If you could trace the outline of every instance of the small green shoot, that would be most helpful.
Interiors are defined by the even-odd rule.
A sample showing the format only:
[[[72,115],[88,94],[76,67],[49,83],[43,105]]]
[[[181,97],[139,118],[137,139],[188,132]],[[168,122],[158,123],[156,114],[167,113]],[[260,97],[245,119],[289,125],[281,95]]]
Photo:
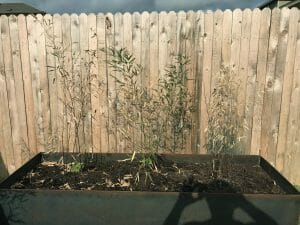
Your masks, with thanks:
[[[82,171],[84,167],[84,163],[77,162],[73,162],[70,167],[70,172],[77,173],[78,173]]]

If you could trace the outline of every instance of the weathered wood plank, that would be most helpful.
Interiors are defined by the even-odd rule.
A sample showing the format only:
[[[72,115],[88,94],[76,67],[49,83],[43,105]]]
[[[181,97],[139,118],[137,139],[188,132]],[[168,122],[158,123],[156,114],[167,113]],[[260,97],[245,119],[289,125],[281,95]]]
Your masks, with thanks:
[[[203,43],[204,47],[203,52],[204,50],[203,57],[203,74],[201,90],[201,110],[200,115],[201,113],[200,124],[200,153],[204,154],[207,152],[206,147],[207,140],[208,118],[208,113],[210,101],[211,81],[212,72],[211,68],[212,64],[213,40],[213,29],[214,19],[212,11],[208,11],[204,17],[204,36]]]
[[[293,83],[291,89],[291,96],[289,110],[289,115],[287,125],[287,130],[286,135],[287,139],[285,148],[287,152],[285,156],[283,174],[288,177],[291,182],[296,184],[300,184],[300,169],[299,171],[300,163],[299,159],[300,155],[299,147],[300,149],[299,137],[300,139],[300,109],[299,111],[300,105],[300,91],[299,87],[300,83],[300,24],[298,21],[298,27],[296,33],[297,33],[296,42],[294,46],[295,48],[295,53],[293,73]],[[294,13],[296,12],[291,12],[291,22],[296,15]],[[298,10],[298,17],[300,16]]]
[[[74,80],[74,86],[76,87],[80,87],[81,79],[82,78],[81,73],[81,57],[80,52],[81,54],[80,45],[80,33],[79,16],[73,13],[70,17],[70,22],[71,26],[70,30],[71,34],[71,49],[72,71],[72,76]],[[80,151],[81,147],[85,145],[84,144],[83,121],[71,121],[70,128],[73,133],[70,138],[70,142],[69,146],[71,147],[72,152],[75,152]],[[80,103],[77,101],[74,102],[74,106],[76,109],[76,115],[80,114],[79,113],[80,107]],[[80,95],[79,88],[75,88],[77,89],[73,90],[72,94],[77,96],[78,98]]]
[[[6,78],[6,74],[4,60],[4,55],[2,37],[2,20],[4,20],[8,18],[1,15],[0,20],[1,35],[0,48],[0,98],[2,123],[3,135],[3,146],[1,150],[1,154],[6,164],[6,168],[10,174],[16,170],[15,163],[13,147],[13,140],[11,130],[12,132],[9,108],[9,102],[7,90]]]
[[[82,87],[88,92],[90,93],[90,69],[89,71],[90,66],[89,45],[89,40],[88,33],[89,35],[88,24],[88,17],[87,15],[82,13],[79,16],[80,41],[80,56],[81,60],[80,64],[81,70],[81,75],[82,83],[86,84]],[[86,114],[84,120],[83,124],[84,144],[82,148],[84,152],[92,152],[91,139],[91,103],[90,94],[85,93],[88,95],[83,97],[85,102],[85,109],[84,114]]]
[[[102,50],[106,48],[106,18],[104,14],[101,13],[97,15],[97,42],[98,48],[97,46],[98,52],[98,70],[100,86],[99,89],[99,108],[101,117],[99,122],[100,124],[101,135],[100,138],[100,148],[101,152],[107,152],[109,149],[109,143],[108,126],[109,122],[108,117],[108,96],[107,81],[108,83],[107,71],[106,56],[105,51]]]
[[[176,51],[177,55],[185,55],[185,46],[186,26],[186,13],[183,11],[179,11],[177,14],[177,36],[176,38],[177,42]],[[159,23],[161,23],[160,20],[161,20],[159,17]]]
[[[123,17],[121,13],[116,13],[114,16],[115,27],[114,34],[115,49],[119,50],[123,48],[124,35],[123,30]],[[117,117],[117,123],[116,121],[117,127],[116,135],[117,145],[117,152],[124,152],[126,147],[126,140],[122,134],[120,130],[124,129],[122,122],[118,116]],[[121,84],[116,81],[116,99],[121,102],[124,101],[124,95],[121,93],[119,93],[120,85]],[[114,75],[120,79],[122,75],[121,73],[116,71]],[[117,112],[117,116],[118,114],[118,107],[116,108]]]
[[[37,44],[38,58],[37,56],[39,71],[39,87],[41,102],[41,110],[43,119],[42,124],[44,135],[44,140],[45,146],[48,141],[51,135],[51,127],[50,108],[50,104],[49,93],[47,68],[46,49],[45,34],[45,30],[43,22],[44,18],[40,13],[36,17],[37,21],[36,25],[37,39]]]
[[[189,58],[189,63],[186,67],[187,71],[188,71],[187,76],[187,80],[186,84],[187,90],[190,95],[191,99],[193,105],[195,105],[195,84],[196,86],[195,77],[195,69],[196,64],[195,45],[195,13],[192,11],[188,11],[186,15],[186,22],[185,26],[186,34],[184,38],[185,38],[185,56]],[[186,143],[185,147],[184,148],[186,153],[196,153],[195,145],[196,135],[196,128],[195,113],[192,113],[191,119],[190,124],[191,122],[191,128],[189,134],[187,134]]]
[[[155,88],[157,88],[158,84],[159,70],[158,72],[159,62],[158,58],[159,52],[159,30],[158,17],[159,17],[157,12],[152,12],[150,15],[150,29],[149,36],[150,34],[149,40],[150,38],[149,49],[149,61],[150,59],[149,68],[149,75],[150,73],[149,80],[149,85],[150,89]]]
[[[278,41],[279,35],[278,37],[280,22],[280,9],[276,8],[272,10],[271,21],[270,23],[271,25],[269,37],[269,42],[267,62],[266,81],[265,80],[264,96],[262,114],[261,142],[261,149],[260,154],[264,157],[268,159],[271,163],[275,164],[276,153],[273,148],[272,142],[273,136],[271,127],[271,119],[270,115],[272,114],[272,100],[274,81],[275,67],[276,63],[276,59],[278,48]]]
[[[258,48],[257,70],[255,94],[253,109],[253,119],[251,147],[251,153],[255,154],[259,154],[261,150],[261,135],[262,117],[263,101],[265,82],[266,78],[267,62],[269,39],[270,25],[271,13],[270,9],[267,8],[262,11],[261,15],[260,24],[260,30]]]
[[[100,124],[100,116],[101,116],[99,108],[99,83],[98,64],[97,60],[98,56],[97,47],[97,33],[96,28],[97,28],[96,24],[97,22],[95,14],[88,14],[88,32],[89,52],[89,62],[90,64],[89,69],[89,73],[91,77],[91,90],[90,94],[91,102],[91,128],[92,138],[91,142],[92,152],[100,152],[101,145],[100,140],[101,133]]]
[[[27,34],[27,30],[26,19],[24,15],[18,15],[18,25],[20,50],[22,69],[22,76],[24,87],[24,98],[26,110],[27,127],[28,137],[28,148],[23,152],[22,157],[22,161],[27,161],[30,157],[31,153],[37,153],[37,138],[35,126],[36,123],[35,118],[36,111],[35,113],[34,108],[33,96],[31,72],[29,57],[28,41]]]
[[[293,151],[292,148],[286,148],[287,133],[288,133],[287,129],[290,111],[291,94],[293,87],[294,67],[296,51],[295,47],[297,43],[297,39],[299,18],[299,10],[295,8],[290,10],[289,26],[288,31],[289,31],[287,43],[287,50],[286,57],[284,62],[284,72],[282,80],[283,81],[281,99],[280,115],[279,120],[278,137],[276,157],[277,158],[276,162],[276,166],[280,171],[284,171],[287,174],[289,174],[289,166],[291,163],[293,155]],[[297,109],[300,110],[300,108]]]
[[[248,54],[250,46],[250,42],[251,26],[252,13],[251,10],[247,9],[243,11],[241,41],[239,58],[240,58],[238,71],[237,75],[237,79],[236,79],[239,84],[239,92],[237,97],[238,105],[238,114],[241,118],[243,123],[243,127],[241,131],[240,130],[241,138],[241,147],[245,151],[245,140],[244,131],[245,133],[248,129],[246,124],[244,120],[246,92],[247,82],[247,76],[248,60],[249,56]]]
[[[176,54],[179,55],[185,55],[186,53],[186,25],[187,21],[186,17],[187,17],[186,13],[184,11],[180,11],[177,13],[177,17],[176,40]],[[183,142],[185,140],[187,141],[191,140],[189,138],[189,134],[185,134],[184,133],[185,137],[183,135],[182,140],[183,140],[181,144],[179,146],[178,144],[179,148],[180,149],[176,150],[184,153],[186,150],[187,152],[186,143]],[[161,43],[159,43],[159,49],[161,49]],[[159,34],[159,39],[161,39],[161,34]],[[161,22],[159,17],[159,19],[159,25]],[[159,53],[159,57],[161,55],[160,51]],[[159,60],[160,62],[160,57]]]
[[[21,163],[21,141],[20,137],[21,137],[19,125],[18,111],[17,104],[17,99],[15,87],[14,71],[13,64],[13,59],[11,47],[11,40],[9,26],[9,21],[7,16],[1,16],[1,29],[2,47],[4,56],[3,56],[5,80],[6,84],[7,96],[10,123],[11,127],[12,143],[12,149],[6,149],[10,152],[7,156],[8,161],[11,162],[8,166],[9,172],[13,171],[19,167]]]
[[[223,15],[224,17],[222,10],[218,10],[214,12],[214,19],[213,30],[214,28],[213,43],[212,62],[212,68],[211,87],[211,93],[212,93],[215,87],[217,78],[220,74],[220,70],[222,65],[222,41]]]
[[[143,12],[141,16],[141,65],[143,65],[143,69],[141,75],[142,87],[149,88],[150,78],[150,37],[149,39],[150,33],[150,16],[148,12]]]
[[[36,113],[36,119],[35,117],[36,127],[36,131],[38,139],[38,150],[40,151],[44,151],[45,149],[45,140],[43,122],[44,121],[42,109],[41,94],[42,94],[40,88],[40,74],[39,61],[38,42],[38,38],[39,38],[37,34],[38,32],[38,22],[37,18],[31,15],[27,17],[27,30],[28,34],[29,52],[29,56],[31,69],[31,73],[34,105],[34,109]]]
[[[204,47],[205,26],[205,22],[204,20],[205,16],[204,12],[200,11],[197,11],[195,21],[195,76],[195,99],[194,103],[195,107],[194,117],[195,125],[195,138],[194,142],[192,144],[192,149],[194,149],[196,153],[200,153],[201,151],[201,105],[202,91],[203,69]]]
[[[240,53],[241,47],[242,27],[243,13],[240,9],[236,9],[233,11],[232,20],[232,25],[231,44],[230,63],[230,72],[232,76],[237,77],[238,75],[239,68],[240,64]],[[237,83],[239,82],[237,81],[236,81]]]
[[[269,115],[271,122],[268,128],[271,130],[272,135],[269,141],[268,160],[274,163],[274,158],[276,158],[276,166],[280,172],[282,168],[280,168],[281,161],[285,156],[282,154],[277,154],[278,132],[279,128],[279,124],[282,92],[285,66],[287,51],[288,36],[289,26],[289,18],[290,10],[286,8],[281,10],[281,14],[279,32],[278,47],[275,65],[275,70],[273,84],[272,105],[271,114]]]
[[[109,115],[108,117],[109,121],[108,125],[109,133],[109,147],[108,151],[111,152],[115,152],[117,149],[117,141],[116,137],[117,129],[115,123],[116,125],[116,113],[115,109],[116,89],[116,85],[115,78],[111,76],[115,74],[114,73],[113,69],[108,66],[107,69],[107,82],[108,94],[108,98],[109,106],[108,104],[109,111]],[[114,48],[115,45],[114,40],[114,32],[115,28],[114,23],[114,18],[112,14],[108,13],[105,18],[106,36],[106,48]]]
[[[28,145],[27,124],[26,111],[25,107],[24,92],[24,86],[22,76],[19,75],[22,74],[22,65],[21,61],[20,52],[19,38],[18,31],[17,16],[13,15],[9,17],[10,38],[11,42],[12,60],[14,80],[14,85],[16,101],[17,111],[19,126],[19,131],[20,135],[19,144],[22,152],[17,152],[18,156],[17,159],[20,161],[16,162],[18,168],[21,166],[23,161],[22,158],[22,153],[28,149],[29,143]]]
[[[223,29],[222,36],[222,51],[221,55],[222,59],[222,63],[224,67],[229,68],[230,64],[231,52],[232,31],[233,28],[232,23],[233,22],[232,19],[233,15],[231,10],[225,10],[224,13],[223,22],[223,26],[222,31]]]
[[[55,63],[54,48],[53,18],[51,14],[46,14],[43,19],[42,24],[43,24],[45,40],[46,50],[46,66],[48,78],[49,98],[50,121],[51,125],[49,129],[50,133],[47,142],[47,150],[54,149],[57,144],[57,137],[56,137],[58,130],[59,122],[57,106],[58,106],[57,89],[57,82],[55,69],[56,65]]]
[[[56,84],[56,93],[57,111],[57,115],[58,125],[57,130],[55,135],[58,140],[58,151],[64,151],[63,146],[63,136],[64,114],[63,93],[62,82],[62,78],[57,68],[60,66],[61,62],[60,57],[56,55],[62,51],[62,33],[61,20],[61,16],[57,14],[54,14],[53,19],[53,43],[54,53],[56,56],[55,59],[55,64],[56,66],[55,71],[56,79],[56,83],[53,84],[54,85]]]
[[[72,48],[71,31],[71,27],[70,16],[67,14],[63,14],[61,17],[62,46],[61,65],[60,63],[61,70],[59,71],[63,71],[63,74],[60,74],[62,79],[61,78],[61,83],[63,90],[62,92],[63,94],[61,101],[62,101],[64,105],[63,122],[63,147],[64,151],[71,152],[73,151],[72,147],[74,146],[74,132],[71,128],[74,119],[74,113],[76,109],[73,104],[74,100],[73,99],[74,95],[73,91],[74,85],[72,66],[73,62],[72,61],[72,53],[71,46]]]
[[[259,37],[260,29],[260,22],[261,12],[259,9],[255,9],[252,13],[252,18],[251,31],[250,40],[249,44],[250,44],[248,56],[247,77],[246,92],[245,105],[244,120],[246,124],[247,128],[244,132],[244,146],[247,153],[258,154],[258,152],[252,151],[251,146],[252,131],[253,119],[253,110],[255,98],[256,81],[257,71],[258,48]]]

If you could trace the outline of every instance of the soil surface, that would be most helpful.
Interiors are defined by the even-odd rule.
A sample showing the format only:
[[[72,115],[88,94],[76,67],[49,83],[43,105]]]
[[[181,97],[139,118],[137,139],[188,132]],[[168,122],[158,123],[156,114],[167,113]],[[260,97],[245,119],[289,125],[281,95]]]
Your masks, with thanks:
[[[13,185],[10,188],[23,189],[52,189],[67,190],[71,189],[78,190],[106,190],[129,191],[147,191],[178,192],[176,191],[187,192],[230,193],[281,194],[285,193],[269,176],[260,166],[253,166],[230,163],[226,163],[218,170],[213,170],[213,162],[198,163],[174,162],[160,157],[157,163],[157,168],[150,172],[140,168],[140,162],[122,161],[94,162],[86,163],[81,172],[70,172],[70,165],[53,162],[44,161],[33,170]]]

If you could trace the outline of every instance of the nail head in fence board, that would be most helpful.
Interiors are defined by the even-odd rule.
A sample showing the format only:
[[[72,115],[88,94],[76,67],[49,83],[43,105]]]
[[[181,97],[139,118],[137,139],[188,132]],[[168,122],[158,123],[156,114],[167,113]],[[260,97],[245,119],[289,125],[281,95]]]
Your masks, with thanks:
[[[1,33],[3,53],[6,55],[3,57],[6,86],[8,103],[9,113],[11,128],[11,132],[13,145],[13,149],[8,149],[12,152],[9,155],[9,159],[13,159],[13,165],[8,165],[9,171],[10,173],[14,171],[18,167],[21,159],[20,137],[19,128],[19,124],[17,112],[17,105],[16,100],[15,85],[12,57],[11,46],[9,26],[8,21],[8,17],[4,16],[1,16]]]
[[[17,112],[18,116],[20,137],[19,142],[19,147],[22,148],[18,158],[20,162],[16,162],[18,168],[22,165],[22,152],[27,150],[29,145],[28,143],[27,128],[27,124],[25,104],[23,84],[22,73],[22,66],[20,52],[19,38],[18,31],[17,16],[13,15],[9,17],[10,36],[11,44],[12,58],[15,90],[16,98]]]
[[[15,167],[13,151],[13,143],[11,129],[11,124],[9,112],[9,106],[7,92],[6,77],[4,61],[4,57],[3,44],[1,37],[2,35],[0,37],[0,70],[0,101],[1,106],[0,108],[2,120],[3,120],[2,124],[3,134],[3,142],[1,152],[4,156],[8,173],[11,173],[15,171]],[[4,16],[0,16],[0,29],[2,34],[2,20],[3,18],[4,20]]]
[[[203,71],[203,67],[204,47],[204,33],[205,35],[204,26],[204,12],[200,11],[197,11],[196,15],[195,32],[195,55],[196,53],[195,60],[196,67],[195,70],[195,106],[196,112],[194,112],[195,119],[194,120],[196,124],[195,125],[195,131],[196,129],[195,136],[195,140],[192,148],[196,150],[195,151],[196,153],[200,153],[201,149],[201,122],[200,124],[201,118],[201,100]]]
[[[24,96],[26,111],[27,126],[28,138],[28,147],[27,151],[23,153],[22,159],[24,162],[30,159],[31,153],[37,153],[37,138],[35,126],[36,123],[35,118],[36,113],[34,109],[33,94],[32,85],[31,70],[29,58],[29,54],[27,32],[26,17],[23,15],[18,15],[18,27],[19,33],[20,49],[22,69],[22,75],[24,86]]]
[[[248,54],[250,46],[251,23],[252,15],[252,11],[248,9],[247,9],[243,11],[242,27],[241,36],[241,45],[239,57],[240,59],[239,63],[239,67],[237,75],[237,79],[240,85],[239,88],[239,92],[237,97],[238,105],[238,113],[243,121],[243,128],[240,132],[240,134],[244,135],[245,131],[248,129],[245,123],[244,116],[245,116],[244,112],[245,106],[246,90],[247,84],[247,80],[248,58]],[[241,142],[241,146],[244,150],[245,148],[245,138],[243,135]]]
[[[275,146],[270,144],[272,139],[272,131],[270,128],[271,124],[272,104],[272,100],[274,81],[275,67],[276,63],[276,59],[278,48],[278,41],[279,35],[278,37],[280,22],[280,9],[276,8],[272,10],[270,26],[269,43],[268,49],[267,66],[265,85],[264,92],[264,96],[262,114],[261,142],[261,150],[260,154],[270,162],[275,164],[275,154],[270,155],[268,152],[273,150],[270,149]]]
[[[97,22],[95,14],[89,14],[88,17],[88,22],[89,54],[90,57],[89,62],[91,63],[89,72],[91,77],[91,91],[90,95],[91,101],[91,116],[92,138],[91,142],[92,152],[100,152],[100,137],[101,133],[100,128],[100,121],[99,98],[99,87],[98,83],[99,79],[98,68],[97,58],[98,56],[97,47],[97,43],[96,22]]]
[[[257,70],[256,87],[254,96],[255,96],[254,100],[253,117],[252,135],[251,142],[251,154],[260,154],[261,148],[261,137],[262,115],[263,103],[264,89],[266,77],[267,62],[269,38],[270,29],[271,9],[266,8],[261,12],[260,26],[259,43],[258,49]]]
[[[296,53],[295,51],[296,49],[295,47],[297,43],[297,34],[299,15],[299,11],[296,7],[290,10],[290,15],[288,33],[287,49],[286,58],[284,62],[284,72],[282,82],[283,80],[281,99],[280,115],[279,122],[278,135],[278,139],[276,157],[278,159],[276,162],[276,167],[285,174],[285,173],[289,171],[288,167],[291,162],[292,156],[292,148],[286,148],[287,128],[288,123],[288,119],[290,112],[290,108],[291,94],[293,86],[294,65],[295,61],[294,61]]]
[[[203,74],[201,92],[201,103],[200,134],[200,153],[204,155],[207,151],[205,146],[207,142],[208,117],[209,104],[210,100],[210,91],[212,71],[211,69],[212,63],[212,59],[213,37],[213,29],[214,19],[212,11],[208,11],[204,16],[204,36],[203,43],[204,47],[203,52],[204,50],[203,57]]]
[[[274,82],[273,89],[272,104],[272,108],[270,116],[271,118],[271,123],[269,127],[272,133],[272,135],[269,140],[269,145],[268,158],[272,163],[272,159],[276,158],[276,166],[279,171],[283,168],[277,167],[279,165],[280,165],[282,160],[284,156],[283,154],[277,154],[278,133],[279,127],[280,112],[283,82],[284,76],[284,70],[286,59],[287,51],[287,47],[289,27],[289,19],[290,11],[287,7],[281,10],[281,16],[279,33],[278,48],[276,59],[275,67]]]
[[[37,20],[37,44],[38,50],[37,48],[38,57],[37,57],[39,68],[40,91],[41,99],[42,117],[43,119],[42,124],[44,135],[44,143],[46,144],[50,138],[51,132],[50,106],[48,80],[47,67],[46,50],[45,33],[44,20],[43,15],[39,14],[36,16]]]
[[[151,89],[153,88],[157,88],[158,86],[158,81],[159,73],[158,69],[159,61],[158,63],[159,56],[158,58],[159,52],[159,32],[158,27],[159,29],[158,22],[158,13],[153,11],[150,15],[150,47],[149,47],[150,67],[149,71],[150,75],[150,83],[149,85]]]
[[[114,34],[115,47],[118,51],[119,50],[123,48],[123,39],[124,41],[123,35],[124,37],[123,28],[123,17],[121,13],[116,13],[114,16],[115,29]],[[118,121],[121,120],[117,117],[117,124],[119,124],[115,127],[117,128],[116,132],[117,146],[117,152],[124,152],[124,151],[126,147],[125,139],[121,133],[121,130],[124,129],[123,124]],[[116,81],[116,91],[117,99],[121,101],[124,101],[124,95],[121,93],[119,93],[120,84]],[[122,73],[115,71],[115,76],[119,78],[122,77]],[[117,112],[117,116],[118,115],[118,108],[116,108]]]
[[[117,147],[116,132],[117,129],[115,125],[116,119],[115,103],[114,102],[116,98],[116,89],[115,91],[116,86],[115,79],[110,75],[114,75],[114,73],[113,69],[109,66],[107,68],[108,91],[108,99],[109,105],[108,103],[109,113],[109,121],[107,129],[108,129],[109,137],[109,147],[108,151],[111,152],[115,152]],[[107,13],[109,14],[106,14],[105,22],[106,32],[106,48],[114,48],[114,19],[112,13]]]
[[[89,51],[88,26],[88,19],[87,15],[82,13],[82,14],[79,15],[80,43],[80,50],[81,64],[80,62],[81,70],[81,75],[82,79],[88,81],[89,71],[90,73],[88,64],[90,59],[88,49]],[[83,151],[86,152],[91,152],[91,107],[91,100],[89,95],[87,102],[87,114],[84,119],[83,132],[84,138]],[[89,92],[90,90],[90,84],[88,84],[89,86]]]
[[[27,30],[28,34],[29,52],[30,63],[31,69],[31,73],[32,77],[31,77],[33,93],[34,107],[36,114],[35,122],[36,124],[36,129],[38,140],[38,151],[44,151],[45,149],[45,141],[43,123],[44,118],[43,118],[41,98],[40,79],[40,70],[38,62],[38,53],[39,55],[38,48],[38,38],[39,38],[37,34],[38,30],[37,28],[38,22],[36,17],[31,15],[30,15],[28,16],[27,17]]]
[[[57,95],[57,90],[56,85],[57,81],[55,71],[55,58],[53,54],[54,54],[54,44],[53,23],[53,19],[52,15],[48,14],[46,14],[43,19],[43,23],[45,39],[46,51],[46,66],[48,78],[49,98],[50,122],[51,120],[51,132],[48,138],[47,143],[52,148],[55,142],[55,134],[57,133],[58,127],[58,123],[57,100],[58,102]]]
[[[100,83],[99,92],[99,108],[101,116],[99,123],[100,123],[101,137],[100,135],[101,152],[107,152],[109,148],[108,135],[108,99],[107,92],[108,94],[107,85],[107,72],[106,55],[105,51],[101,51],[106,49],[106,41],[105,36],[106,38],[105,27],[106,27],[105,20],[105,15],[101,13],[97,15],[97,28],[98,62],[98,71]]]

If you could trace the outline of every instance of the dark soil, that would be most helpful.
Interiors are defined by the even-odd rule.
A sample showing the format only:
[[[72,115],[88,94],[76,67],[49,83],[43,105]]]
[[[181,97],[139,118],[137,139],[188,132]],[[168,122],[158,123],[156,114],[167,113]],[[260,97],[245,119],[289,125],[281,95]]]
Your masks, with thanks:
[[[197,192],[232,193],[279,194],[285,193],[269,176],[260,166],[253,166],[230,163],[226,163],[219,172],[213,171],[212,162],[198,163],[177,163],[160,157],[157,164],[157,169],[150,172],[145,171],[138,162],[124,161],[111,161],[103,163],[95,162],[86,163],[81,172],[70,172],[67,165],[59,164],[55,162],[43,162],[11,187],[18,189],[52,189],[67,190],[71,189],[80,190],[107,190],[130,191],[150,191],[175,192],[179,191],[188,192],[192,191]]]

